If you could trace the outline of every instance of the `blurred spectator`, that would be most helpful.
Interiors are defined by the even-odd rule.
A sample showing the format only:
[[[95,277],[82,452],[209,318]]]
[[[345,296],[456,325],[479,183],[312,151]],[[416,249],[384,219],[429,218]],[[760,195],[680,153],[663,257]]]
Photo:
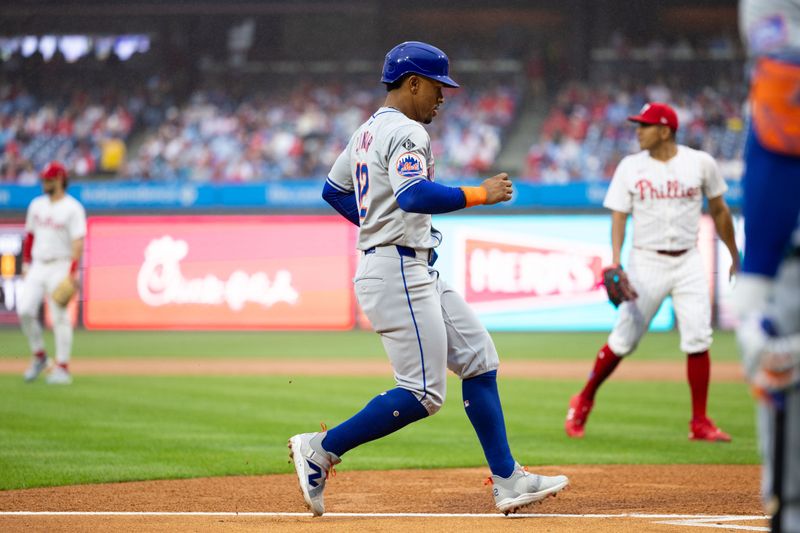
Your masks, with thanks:
[[[627,121],[627,117],[637,113],[646,101],[666,101],[674,106],[679,118],[678,142],[711,153],[724,170],[726,179],[739,179],[741,175],[741,160],[744,142],[742,108],[744,84],[732,83],[722,79],[714,87],[704,86],[688,89],[659,80],[649,84],[627,87],[625,83],[592,85],[574,82],[567,85],[559,91],[534,143],[528,153],[524,175],[526,179],[548,183],[561,183],[578,180],[609,180],[620,159],[626,154],[639,150],[634,127]]]
[[[129,87],[111,82],[107,86],[97,87],[88,82],[61,79],[47,86],[51,96],[33,94],[19,82],[0,80],[0,176],[3,181],[26,183],[30,180],[29,173],[53,159],[64,161],[70,173],[78,177],[88,177],[100,171],[114,171],[114,163],[118,167],[126,146],[138,125],[143,125],[163,115],[162,103],[165,99],[159,82],[151,80],[149,88]]]
[[[171,108],[162,124],[148,132],[136,153],[120,172],[126,177],[151,179],[240,182],[320,177],[326,175],[339,153],[349,140],[349,134],[384,102],[385,92],[382,86],[365,89],[369,84],[343,86],[335,84],[319,85],[307,82],[297,84],[285,91],[259,92],[236,97],[225,89],[209,87],[196,91],[183,106]],[[485,174],[499,153],[505,132],[514,119],[519,97],[514,90],[500,86],[474,90],[464,89],[446,92],[445,111],[451,120],[431,125],[433,138],[440,139],[433,145],[437,179],[461,178]]]
[[[721,34],[711,35],[701,41],[692,42],[686,35],[669,36],[665,38],[647,33],[635,34],[625,34],[619,30],[614,30],[609,36],[601,38],[591,52],[592,57],[596,60],[609,61],[626,61],[631,60],[658,63],[667,59],[675,61],[694,61],[698,59],[731,60],[743,56],[738,39],[728,34]]]
[[[386,91],[371,77],[346,84],[296,76],[260,83],[225,80],[215,84],[207,81],[180,100],[168,77],[154,76],[129,86],[111,81],[95,88],[91,82],[61,80],[48,88],[48,94],[34,94],[21,83],[0,78],[0,182],[35,183],[35,171],[50,159],[61,159],[76,177],[109,176],[147,180],[189,180],[197,182],[245,182],[324,177],[352,131],[382,104]],[[591,84],[575,81],[564,83],[556,93],[525,160],[523,178],[548,183],[608,179],[622,156],[637,149],[635,129],[625,120],[647,101],[667,101],[675,107],[681,123],[677,141],[714,154],[728,179],[740,176],[744,132],[741,108],[745,84],[720,76],[709,86],[692,83],[691,77],[670,72],[647,77],[648,83],[633,83],[623,74],[608,76],[613,82]],[[437,181],[485,176],[492,171],[521,107],[521,93],[514,83],[493,85],[483,77],[465,83],[461,90],[446,90],[443,112],[449,119],[430,124]],[[653,37],[636,49],[620,32],[608,40],[614,57],[628,57],[623,63],[642,64],[633,58],[642,52],[665,61],[679,59],[692,64],[692,57],[735,53],[735,42],[723,35],[698,45],[681,36],[672,41]],[[544,71],[547,54],[530,52],[526,72],[531,98],[547,98]],[[613,58],[606,65],[618,65]]]
[[[100,166],[102,171],[107,172],[117,172],[121,167],[126,155],[126,146],[124,141],[118,137],[114,137],[104,140],[101,144],[101,161]]]

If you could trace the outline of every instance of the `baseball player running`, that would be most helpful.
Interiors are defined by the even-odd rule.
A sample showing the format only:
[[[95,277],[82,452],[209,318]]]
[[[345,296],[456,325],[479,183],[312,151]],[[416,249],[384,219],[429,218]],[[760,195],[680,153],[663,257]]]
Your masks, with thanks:
[[[477,205],[489,205],[511,200],[513,187],[505,172],[487,179],[478,187],[448,187],[435,183],[430,139],[423,125],[431,122],[444,102],[443,87],[458,88],[458,84],[449,77],[449,60],[442,51],[428,44],[411,41],[395,46],[386,56],[382,78],[388,92],[385,103],[356,131],[330,171],[322,196],[343,216],[360,227],[357,247],[363,254],[354,280],[357,299],[381,339],[394,371],[396,387],[379,394],[350,419],[327,431],[295,435],[288,441],[303,497],[315,516],[324,514],[323,491],[328,473],[346,452],[364,443],[378,439],[437,412],[445,400],[447,367],[461,378],[464,406],[489,463],[496,507],[505,514],[561,491],[569,482],[565,476],[548,477],[529,473],[514,460],[509,448],[496,381],[499,360],[492,339],[460,295],[447,285],[432,266],[441,234],[431,227],[431,214],[449,212]]]
[[[737,336],[747,378],[759,392],[758,425],[760,446],[763,459],[762,494],[772,519],[772,531],[800,531],[800,365],[800,229],[800,168],[800,0],[741,0],[739,4],[740,28],[751,62],[750,118],[743,179],[745,234],[746,247],[742,270],[734,290],[734,300],[739,320]]]
[[[25,226],[26,234],[23,249],[23,285],[17,311],[23,332],[27,338],[33,356],[29,367],[24,374],[25,381],[30,382],[36,379],[48,366],[44,343],[42,326],[39,321],[39,310],[45,295],[52,315],[55,342],[55,360],[56,364],[45,380],[50,384],[70,384],[72,380],[68,366],[70,361],[73,338],[73,330],[66,307],[77,286],[78,267],[83,251],[84,237],[86,233],[86,216],[84,208],[76,199],[65,192],[68,182],[67,171],[61,163],[55,161],[48,164],[41,173],[45,194],[35,198],[28,207]]]
[[[730,212],[722,195],[728,188],[710,154],[677,144],[675,138],[678,122],[676,112],[663,102],[644,105],[639,115],[628,117],[637,124],[637,135],[642,151],[624,158],[618,165],[603,204],[612,211],[612,253],[619,283],[631,288],[624,290],[618,318],[606,344],[598,352],[593,369],[583,390],[571,398],[565,424],[568,437],[583,437],[587,419],[592,409],[597,389],[611,374],[623,358],[634,351],[660,305],[668,295],[672,296],[681,339],[680,348],[687,353],[687,371],[692,403],[689,439],[706,441],[731,441],[730,436],[723,432],[707,417],[706,408],[710,374],[709,349],[712,339],[710,298],[700,254],[696,246],[703,196],[708,197],[708,206],[718,234],[727,247],[733,260],[731,275],[738,269],[738,255]],[[630,254],[627,273],[619,268],[628,214],[633,216],[633,248]]]

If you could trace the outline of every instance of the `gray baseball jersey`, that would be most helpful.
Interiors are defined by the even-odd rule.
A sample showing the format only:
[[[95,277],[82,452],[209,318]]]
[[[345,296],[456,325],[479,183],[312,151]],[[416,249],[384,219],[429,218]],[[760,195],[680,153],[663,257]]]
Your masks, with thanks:
[[[393,108],[382,107],[365,122],[352,136],[347,147],[336,160],[328,176],[328,182],[341,191],[354,191],[357,196],[360,224],[358,248],[363,251],[379,245],[395,244],[417,249],[429,249],[437,244],[431,237],[431,215],[405,212],[398,208],[396,197],[409,187],[424,179],[433,180],[434,161],[430,147],[430,138],[424,127]]]
[[[358,248],[364,251],[355,276],[355,290],[360,306],[381,338],[393,368],[398,386],[412,392],[432,415],[442,406],[446,393],[446,372],[448,368],[464,380],[498,368],[498,356],[491,337],[461,295],[451,289],[428,263],[428,250],[436,246],[442,236],[431,227],[431,215],[406,212],[399,207],[395,198],[420,180],[433,179],[434,164],[428,134],[422,126],[393,108],[382,107],[357,130],[329,173],[328,183],[340,190],[356,193],[360,225]]]

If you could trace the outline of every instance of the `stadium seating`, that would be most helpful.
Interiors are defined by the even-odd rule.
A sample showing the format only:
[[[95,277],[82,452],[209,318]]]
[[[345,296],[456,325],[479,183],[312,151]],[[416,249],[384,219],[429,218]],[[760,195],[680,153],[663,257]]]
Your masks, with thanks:
[[[317,83],[302,77],[281,85],[249,85],[246,89],[207,84],[193,91],[181,104],[169,86],[150,80],[128,88],[120,84],[110,93],[72,85],[61,97],[34,95],[18,83],[0,83],[0,181],[34,184],[37,169],[53,158],[64,160],[74,177],[111,176],[137,180],[215,182],[251,182],[324,177],[352,131],[382,103],[386,91],[375,83]],[[636,84],[623,82],[594,84],[576,81],[562,84],[546,107],[541,125],[530,145],[521,175],[524,180],[546,183],[609,180],[620,158],[638,150],[634,128],[625,120],[649,100],[665,100],[676,106],[681,124],[677,141],[707,151],[716,157],[727,179],[739,179],[744,138],[742,113],[745,85],[722,78],[712,85],[683,82]],[[444,114],[429,126],[436,165],[436,179],[446,181],[485,176],[493,170],[522,108],[523,91],[515,85],[489,85],[470,82],[464,90],[447,90]]]
[[[649,101],[666,101],[675,107],[679,117],[678,142],[710,153],[716,158],[726,179],[739,179],[741,175],[741,160],[745,137],[743,110],[746,86],[742,83],[730,83],[723,80],[713,86],[703,85],[687,88],[658,83],[628,87],[612,83],[593,85],[577,82],[567,84],[559,91],[529,151],[524,176],[526,180],[548,183],[566,183],[572,181],[604,181],[610,179],[620,158],[639,150],[634,128],[627,120],[628,116],[638,113],[643,104]]]
[[[0,83],[0,180],[8,182],[31,183],[36,181],[36,170],[42,168],[49,160],[58,159],[65,163],[73,176],[80,178],[102,173],[114,173],[125,150],[125,145],[139,126],[143,127],[146,123],[161,120],[166,100],[160,94],[153,104],[147,90],[142,85],[95,88],[90,82],[76,87],[72,80],[54,88],[52,96],[34,95],[23,85],[17,82]]]
[[[305,79],[287,88],[252,88],[243,95],[218,87],[204,87],[193,92],[183,105],[152,107],[148,101],[173,101],[173,94],[143,99],[141,88],[121,89],[113,102],[83,89],[60,101],[31,95],[23,87],[7,85],[0,89],[0,166],[4,180],[26,183],[36,180],[34,170],[53,158],[62,159],[77,178],[104,172],[130,179],[241,182],[317,177],[325,175],[355,128],[381,105],[386,92],[380,84],[316,85]],[[518,104],[518,92],[508,86],[447,91],[447,117],[431,124],[438,179],[480,175],[494,163]]]

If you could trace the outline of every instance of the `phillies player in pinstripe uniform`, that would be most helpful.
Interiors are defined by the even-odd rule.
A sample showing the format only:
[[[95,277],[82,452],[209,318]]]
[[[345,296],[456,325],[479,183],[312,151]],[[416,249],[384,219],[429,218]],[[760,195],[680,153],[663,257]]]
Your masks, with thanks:
[[[426,43],[411,41],[396,46],[386,56],[382,79],[388,93],[384,104],[355,132],[331,169],[322,196],[348,220],[359,227],[358,248],[363,254],[354,280],[357,299],[383,343],[395,375],[396,386],[374,397],[360,412],[328,431],[291,436],[289,445],[304,500],[315,516],[324,513],[323,491],[327,474],[344,454],[362,444],[390,434],[411,423],[436,413],[445,401],[448,368],[461,378],[465,411],[476,432],[490,468],[496,507],[506,514],[558,492],[569,484],[566,476],[543,476],[529,473],[515,461],[509,448],[496,381],[499,360],[493,341],[463,298],[443,280],[432,266],[441,234],[431,227],[431,214],[450,212],[477,205],[490,205],[512,199],[512,185],[505,172],[487,179],[478,187],[449,187],[433,182],[433,159],[429,136],[422,124],[431,123],[444,101],[443,87],[459,87],[449,76],[449,60],[441,50]]]
[[[39,310],[45,296],[52,315],[55,341],[55,365],[45,381],[50,384],[67,385],[73,381],[68,367],[70,361],[73,341],[73,328],[66,307],[58,304],[52,298],[53,291],[65,277],[70,276],[77,280],[79,263],[83,252],[86,229],[86,212],[80,202],[65,191],[68,184],[68,174],[61,162],[53,161],[44,168],[41,174],[45,194],[35,198],[28,207],[25,226],[26,234],[23,250],[23,286],[17,310],[22,330],[27,338],[33,355],[29,367],[24,374],[25,381],[32,382],[48,367],[42,328],[38,319]]]
[[[710,372],[709,348],[712,342],[711,313],[709,289],[699,251],[696,247],[703,197],[707,197],[710,212],[718,234],[729,250],[732,259],[731,276],[738,269],[739,261],[731,216],[723,195],[727,188],[716,163],[709,154],[677,144],[674,136],[679,124],[675,111],[663,102],[644,105],[639,115],[628,117],[637,124],[637,135],[642,151],[624,158],[617,167],[603,205],[612,211],[612,251],[614,264],[619,265],[628,215],[633,217],[633,246],[628,263],[629,281],[635,293],[634,298],[622,303],[616,323],[605,345],[598,352],[593,370],[584,388],[571,399],[565,423],[565,431],[569,437],[583,437],[586,422],[593,406],[596,390],[612,373],[622,359],[634,351],[657,310],[668,295],[672,296],[680,334],[682,351],[687,352],[687,374],[691,392],[692,408],[689,436],[691,440],[730,441],[730,436],[719,429],[706,414]]]

